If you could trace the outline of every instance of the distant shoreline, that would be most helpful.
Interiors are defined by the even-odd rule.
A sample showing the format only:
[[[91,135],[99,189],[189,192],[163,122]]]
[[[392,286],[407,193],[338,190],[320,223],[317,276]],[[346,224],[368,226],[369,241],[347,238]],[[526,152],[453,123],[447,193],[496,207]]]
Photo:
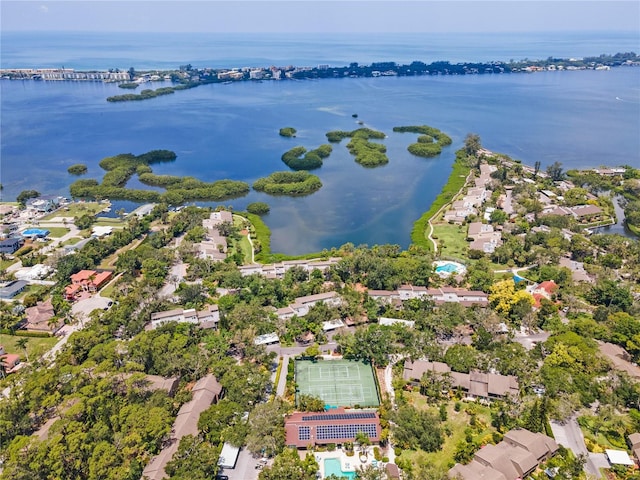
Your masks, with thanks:
[[[414,61],[409,64],[399,64],[395,62],[374,62],[368,65],[361,65],[354,62],[346,66],[336,67],[324,63],[311,68],[307,66],[223,68],[195,68],[190,64],[182,65],[177,69],[136,71],[133,66],[126,71],[120,69],[77,71],[73,69],[53,68],[0,69],[0,78],[12,80],[59,81],[95,81],[144,85],[150,82],[170,82],[170,86],[160,88],[156,90],[144,89],[140,94],[130,93],[107,97],[108,102],[134,101],[145,100],[206,84],[226,84],[245,81],[288,80],[356,78],[395,76],[481,75],[492,74],[519,73],[533,73],[543,71],[608,70],[617,67],[640,67],[640,56],[633,52],[627,52],[580,58],[557,58],[549,57],[544,60],[534,60],[450,63],[449,61],[436,61],[429,64],[419,61]]]

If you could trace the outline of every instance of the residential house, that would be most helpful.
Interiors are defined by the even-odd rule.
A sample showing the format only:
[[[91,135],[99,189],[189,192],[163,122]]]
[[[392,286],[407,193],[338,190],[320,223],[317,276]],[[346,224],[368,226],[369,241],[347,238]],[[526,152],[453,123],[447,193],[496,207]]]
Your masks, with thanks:
[[[24,242],[25,241],[21,238],[16,237],[13,237],[0,241],[0,254],[12,254],[16,252],[21,247]]]
[[[538,284],[534,285],[528,289],[532,295],[535,301],[534,306],[535,308],[539,308],[543,298],[551,301],[559,287],[553,280],[548,281],[544,281]]]
[[[305,448],[311,445],[322,445],[333,444],[340,445],[346,442],[354,442],[359,431],[365,433],[373,444],[380,441],[381,428],[380,421],[377,411],[361,410],[346,410],[342,407],[325,412],[295,412],[285,418],[285,425],[286,445],[295,448]]]
[[[640,433],[636,432],[628,436],[628,443],[631,449],[637,463],[640,465]]]
[[[26,207],[37,212],[49,212],[59,207],[63,197],[51,195],[41,196],[34,198],[28,199],[26,203]]]
[[[254,274],[258,274],[270,278],[283,278],[286,272],[292,268],[299,267],[310,273],[315,270],[324,272],[333,265],[339,262],[341,258],[330,258],[326,260],[298,260],[286,261],[274,264],[264,264],[266,265],[256,264],[246,265],[237,267],[243,276],[248,276]]]
[[[595,283],[595,279],[587,273],[584,267],[584,263],[572,260],[566,257],[561,257],[559,261],[559,266],[567,268],[571,270],[572,276],[573,281],[578,282]]]
[[[463,480],[476,480],[480,479],[493,480],[517,480],[522,479],[531,474],[540,464],[555,455],[559,448],[554,439],[541,433],[535,433],[522,429],[509,430],[505,435],[503,441],[495,445],[486,445],[476,452],[472,461],[466,465],[456,464],[448,473],[449,478]]]
[[[20,358],[19,354],[5,353],[0,354],[0,359],[2,363],[4,371],[7,374],[13,373],[17,370],[20,363]],[[1,347],[2,351],[5,350]]]
[[[604,168],[602,169],[593,169],[593,172],[599,175],[604,176],[611,176],[624,175],[626,171],[624,168]]]
[[[112,278],[112,271],[100,270],[82,270],[70,276],[72,284],[65,287],[65,297],[69,300],[75,299],[76,295],[83,291],[93,293],[97,292],[101,288]]]
[[[396,300],[401,301],[411,299],[415,299],[432,300],[438,305],[449,302],[458,303],[464,306],[484,306],[488,305],[488,295],[480,291],[472,291],[465,289],[449,287],[443,287],[434,289],[430,289],[421,286],[403,285],[395,291],[388,291],[368,290],[368,296],[384,303],[391,303]]]
[[[42,264],[36,264],[30,267],[25,267],[18,269],[15,273],[15,278],[19,280],[32,281],[42,279],[47,277],[53,271],[52,267]]]
[[[64,324],[63,320],[60,319],[52,323],[52,319],[55,317],[55,312],[50,299],[44,302],[39,302],[34,306],[26,308],[26,322],[23,328],[29,331],[34,331],[45,332],[55,334]]]
[[[279,343],[279,338],[276,332],[272,332],[274,333],[270,333],[257,336],[254,340],[254,344],[257,345],[269,345],[277,343]]]
[[[415,324],[415,321],[401,319],[382,317],[381,316],[378,320],[379,325],[384,326],[402,325],[408,328],[414,328]]]
[[[28,282],[21,280],[0,283],[0,299],[11,299],[17,295],[21,292],[27,287]]]
[[[504,375],[493,373],[485,373],[477,371],[472,371],[468,374],[456,372],[452,372],[450,367],[446,363],[438,362],[432,362],[424,360],[419,360],[415,361],[405,361],[405,365],[403,375],[404,380],[416,383],[419,383],[423,375],[427,372],[431,372],[443,375],[448,375],[451,380],[451,387],[460,389],[466,392],[469,397],[487,400],[503,398],[507,396],[517,397],[519,394],[519,384],[517,378],[511,375]]]
[[[189,435],[197,436],[199,434],[198,421],[201,413],[214,403],[217,403],[221,397],[223,392],[223,387],[213,375],[207,375],[196,382],[192,390],[192,399],[188,402],[182,405],[174,422],[169,440],[161,452],[148,463],[144,470],[141,478],[149,480],[160,480],[166,477],[165,468],[167,464],[171,460],[178,448],[180,441],[184,436]]]
[[[197,324],[204,328],[216,328],[220,320],[218,305],[207,305],[205,309],[201,311],[197,311],[194,309],[184,309],[180,308],[167,311],[157,312],[151,314],[151,328],[155,329],[164,324],[172,322]]]
[[[296,298],[295,301],[288,306],[276,310],[277,317],[284,320],[291,318],[295,315],[299,317],[305,316],[309,311],[311,307],[321,302],[322,302],[331,307],[341,306],[342,300],[338,293],[334,291],[322,293]]]

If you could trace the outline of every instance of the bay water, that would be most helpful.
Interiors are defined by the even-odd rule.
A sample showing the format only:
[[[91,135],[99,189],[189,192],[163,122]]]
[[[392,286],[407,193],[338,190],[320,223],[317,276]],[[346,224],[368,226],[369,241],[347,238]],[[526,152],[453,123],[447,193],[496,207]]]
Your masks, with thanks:
[[[279,157],[297,144],[310,149],[326,142],[325,133],[333,129],[354,130],[362,125],[385,132],[389,165],[368,170],[355,163],[342,141],[315,173],[323,182],[322,190],[302,198],[274,197],[254,191],[242,198],[222,203],[242,210],[252,201],[266,201],[272,210],[264,219],[272,231],[272,251],[297,254],[353,243],[409,245],[412,224],[437,196],[449,174],[454,155],[468,132],[478,133],[485,147],[531,164],[539,160],[544,167],[558,160],[566,169],[630,164],[640,168],[640,67],[621,67],[606,71],[541,72],[533,74],[341,79],[313,81],[271,81],[208,85],[142,102],[107,103],[105,97],[124,93],[116,85],[90,82],[0,81],[1,134],[0,167],[3,200],[11,200],[22,190],[35,189],[42,193],[68,195],[68,186],[76,179],[65,171],[70,164],[85,163],[90,170],[83,178],[102,178],[98,163],[103,157],[128,152],[137,154],[162,147],[177,152],[176,162],[154,166],[155,174],[191,175],[205,181],[229,178],[251,182],[274,171],[287,169]],[[2,68],[62,66],[79,69],[173,68],[189,62],[195,67],[222,67],[367,63],[374,61],[495,60],[579,56],[632,50],[638,35],[583,38],[570,34],[555,42],[544,36],[504,44],[494,37],[481,39],[440,36],[420,39],[410,36],[342,36],[321,42],[313,37],[252,36],[222,39],[218,36],[137,34],[137,44],[119,35],[87,34],[80,43],[76,34],[2,34]],[[453,138],[453,145],[433,160],[414,157],[405,150],[417,135],[392,133],[393,126],[423,124],[441,129]],[[296,138],[280,138],[278,129],[287,125],[298,129]],[[130,210],[135,205],[119,202]]]

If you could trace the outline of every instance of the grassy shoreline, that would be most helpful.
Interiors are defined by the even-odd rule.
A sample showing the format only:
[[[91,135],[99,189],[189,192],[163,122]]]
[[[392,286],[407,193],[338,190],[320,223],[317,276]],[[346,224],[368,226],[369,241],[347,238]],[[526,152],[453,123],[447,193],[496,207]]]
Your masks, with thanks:
[[[456,159],[453,164],[451,173],[447,181],[439,194],[429,208],[419,219],[415,221],[411,234],[411,240],[413,244],[425,247],[433,251],[433,244],[427,237],[426,233],[429,222],[443,206],[450,202],[465,184],[468,175],[472,168],[466,164],[466,160],[461,154],[457,152]]]

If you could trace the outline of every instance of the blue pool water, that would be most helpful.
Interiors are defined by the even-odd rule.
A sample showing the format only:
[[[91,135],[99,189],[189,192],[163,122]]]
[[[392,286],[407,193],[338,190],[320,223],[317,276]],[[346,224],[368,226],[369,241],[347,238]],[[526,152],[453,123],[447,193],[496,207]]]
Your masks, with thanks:
[[[345,478],[349,480],[355,480],[356,476],[355,472],[343,472],[341,469],[341,465],[339,460],[335,458],[324,459],[325,478],[331,475],[335,475],[339,478]]]
[[[458,271],[458,266],[454,264],[450,263],[446,263],[448,264],[441,265],[437,267],[436,267],[435,271],[438,272],[442,272],[453,273]]]
[[[24,236],[45,236],[49,234],[49,230],[44,229],[40,229],[33,228],[25,230],[22,234]]]

